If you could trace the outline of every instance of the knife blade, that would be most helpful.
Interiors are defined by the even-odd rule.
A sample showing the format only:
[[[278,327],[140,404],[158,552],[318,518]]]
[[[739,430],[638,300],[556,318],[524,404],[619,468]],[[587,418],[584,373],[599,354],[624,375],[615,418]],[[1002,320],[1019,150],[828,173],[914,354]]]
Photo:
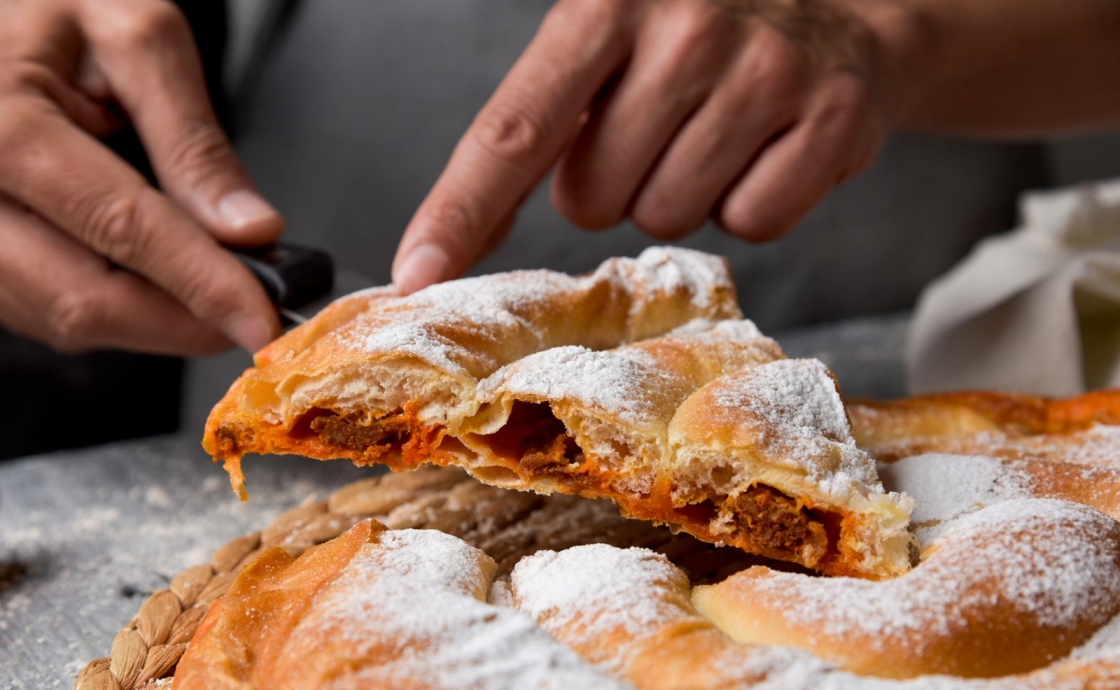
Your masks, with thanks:
[[[372,286],[372,281],[353,270],[337,268],[329,254],[317,248],[287,243],[278,243],[266,246],[229,248],[235,257],[257,277],[271,300],[276,306],[285,327],[302,324],[336,298]]]

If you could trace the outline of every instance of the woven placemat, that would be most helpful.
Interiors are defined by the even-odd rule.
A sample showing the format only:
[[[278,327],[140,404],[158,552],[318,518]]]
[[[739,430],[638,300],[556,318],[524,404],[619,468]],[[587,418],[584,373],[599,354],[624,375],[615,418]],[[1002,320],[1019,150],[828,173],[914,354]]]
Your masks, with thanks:
[[[620,547],[641,546],[663,553],[689,575],[694,584],[717,581],[748,566],[761,563],[780,568],[784,566],[728,548],[721,548],[639,521],[624,519],[612,503],[559,495],[548,497],[485,486],[455,468],[426,467],[409,473],[383,475],[353,483],[335,492],[326,500],[308,503],[282,514],[266,529],[236,538],[216,551],[209,563],[188,568],[172,579],[169,588],[154,593],[143,602],[134,618],[115,636],[109,656],[90,662],[78,676],[75,686],[78,690],[129,690],[169,686],[176,666],[212,603],[226,591],[243,567],[264,550],[279,545],[294,556],[342,534],[359,521],[373,517],[392,529],[416,528],[435,529],[457,536],[489,554],[498,564],[498,575],[508,574],[521,558],[543,549],[560,550],[582,544],[605,543]]]

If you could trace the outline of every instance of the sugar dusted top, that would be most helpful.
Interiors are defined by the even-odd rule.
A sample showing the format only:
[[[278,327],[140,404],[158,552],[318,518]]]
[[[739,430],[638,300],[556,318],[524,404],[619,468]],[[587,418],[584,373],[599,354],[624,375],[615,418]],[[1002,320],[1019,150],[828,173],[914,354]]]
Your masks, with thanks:
[[[494,566],[489,557],[455,537],[433,530],[398,530],[378,534],[378,541],[365,545],[339,577],[320,592],[311,612],[293,632],[293,638],[322,635],[324,645],[337,645],[340,636],[345,637],[344,653],[359,660],[375,645],[388,646],[387,660],[366,666],[357,661],[352,685],[360,688],[363,677],[386,686],[423,682],[425,687],[456,688],[621,688],[620,684],[598,673],[569,649],[560,644],[527,617],[511,609],[489,605],[484,600]]]

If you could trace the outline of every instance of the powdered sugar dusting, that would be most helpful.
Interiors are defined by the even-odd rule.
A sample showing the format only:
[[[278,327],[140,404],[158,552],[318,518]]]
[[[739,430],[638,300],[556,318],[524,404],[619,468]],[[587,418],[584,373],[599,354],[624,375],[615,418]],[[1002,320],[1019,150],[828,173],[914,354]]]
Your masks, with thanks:
[[[546,334],[531,316],[556,295],[581,289],[580,280],[563,274],[543,270],[516,272],[458,280],[435,285],[412,295],[376,305],[375,311],[360,316],[351,326],[338,331],[343,347],[368,353],[390,353],[407,354],[452,373],[468,373],[478,376],[494,371],[503,363],[497,356],[510,340],[521,341],[530,352],[545,345]]]
[[[889,640],[900,641],[920,651],[931,639],[963,634],[971,626],[969,620],[996,605],[1010,605],[1016,612],[1019,625],[1036,625],[1042,628],[1068,628],[1084,621],[1099,625],[1114,614],[1120,601],[1120,530],[1114,520],[1084,505],[1045,499],[1023,499],[1004,502],[958,519],[937,543],[937,551],[909,574],[883,583],[841,578],[824,579],[774,572],[763,578],[745,580],[754,591],[789,605],[781,614],[794,625],[812,628],[827,636],[844,637],[856,633],[864,635],[867,643],[880,646]],[[998,589],[993,597],[990,582]]]
[[[616,673],[625,668],[630,650],[626,645],[613,650],[594,644],[596,640],[621,629],[629,639],[641,639],[674,620],[689,617],[689,611],[669,597],[650,598],[646,593],[650,587],[666,587],[683,592],[689,591],[687,577],[663,556],[652,551],[635,547],[623,549],[601,544],[574,547],[561,552],[541,551],[520,561],[510,576],[517,606],[551,632],[565,630],[564,639],[578,647],[599,666]]]
[[[627,276],[632,286],[639,288],[639,300],[635,307],[641,307],[641,295],[671,294],[689,294],[698,308],[705,309],[715,306],[713,298],[719,293],[734,292],[734,286],[724,260],[717,256],[692,250],[670,247],[650,247],[642,252],[632,264],[620,264],[621,274]]]
[[[642,253],[637,259],[610,259],[593,273],[575,277],[547,270],[520,271],[456,280],[432,286],[411,295],[382,299],[350,323],[325,337],[338,348],[373,355],[411,356],[454,375],[487,376],[507,362],[549,347],[574,343],[603,348],[620,345],[634,329],[631,324],[618,324],[604,336],[588,323],[587,342],[572,341],[572,331],[554,327],[559,315],[553,313],[560,298],[574,302],[605,299],[601,286],[614,285],[613,294],[629,301],[632,321],[649,319],[647,311],[666,299],[683,299],[691,306],[676,318],[735,316],[734,295],[728,270],[720,258],[684,249],[655,248]],[[725,297],[726,304],[716,303],[719,294]],[[665,331],[681,323],[665,323]],[[595,337],[606,337],[606,342],[596,342]]]
[[[554,401],[571,401],[609,415],[630,426],[645,427],[665,424],[666,418],[684,399],[707,379],[693,380],[660,358],[676,354],[659,355],[656,347],[683,344],[694,352],[703,352],[712,363],[712,374],[724,373],[782,356],[777,344],[760,334],[756,326],[748,320],[713,321],[698,318],[660,338],[605,351],[598,351],[576,346],[554,348],[530,355],[500,370],[479,385],[479,398],[490,401],[503,394]]]
[[[1033,496],[1030,487],[1031,477],[1026,472],[1012,467],[999,459],[983,456],[929,454],[907,458],[891,464],[884,464],[879,467],[879,476],[887,490],[905,492],[918,503],[912,515],[916,535],[923,544],[929,544],[951,526],[951,521],[963,515],[1000,502]]]
[[[574,399],[587,406],[609,411],[626,423],[637,426],[649,425],[656,421],[657,408],[649,393],[671,383],[671,374],[661,370],[653,359],[643,352],[625,349],[598,351],[576,346],[554,348],[528,356],[484,381],[479,388],[480,399],[493,399],[500,391],[550,400]]]
[[[725,387],[718,401],[722,409],[747,408],[763,419],[771,426],[798,431],[808,429],[815,435],[820,434],[833,441],[844,441],[851,437],[846,411],[830,373],[822,362],[812,359],[777,360],[752,370],[741,378],[742,385]]]
[[[717,423],[730,426],[741,422],[744,410],[758,422],[752,426],[761,432],[758,444],[772,449],[774,461],[790,464],[809,473],[815,479],[824,483],[823,489],[842,495],[850,491],[852,482],[858,483],[864,491],[881,491],[872,458],[856,447],[851,434],[845,408],[827,367],[818,360],[798,359],[776,361],[741,371],[716,383],[717,391],[711,413]]]
[[[359,659],[376,645],[391,647],[376,665],[358,669],[352,677],[354,687],[375,679],[383,686],[401,685],[449,688],[617,688],[621,685],[599,674],[574,653],[557,642],[522,613],[483,602],[494,565],[486,555],[454,537],[434,530],[400,530],[380,533],[375,543],[368,544],[354,557],[341,576],[320,592],[311,612],[293,632],[293,637],[309,636],[329,645],[343,635],[346,643],[332,652],[353,655]]]
[[[1070,659],[1109,659],[1116,662],[1120,662],[1120,615],[1116,615],[1107,624],[1103,626],[1086,642],[1071,652]]]
[[[665,337],[687,338],[701,342],[709,342],[731,339],[742,342],[762,338],[775,345],[776,343],[763,335],[754,322],[748,319],[731,319],[715,321],[705,318],[697,318],[669,332]]]
[[[1001,431],[987,431],[960,437],[920,437],[886,442],[867,449],[878,457],[899,458],[931,452],[1048,460],[1092,467],[1120,469],[1120,426],[1098,424],[1084,430],[1058,435],[1039,434],[1023,436]]]

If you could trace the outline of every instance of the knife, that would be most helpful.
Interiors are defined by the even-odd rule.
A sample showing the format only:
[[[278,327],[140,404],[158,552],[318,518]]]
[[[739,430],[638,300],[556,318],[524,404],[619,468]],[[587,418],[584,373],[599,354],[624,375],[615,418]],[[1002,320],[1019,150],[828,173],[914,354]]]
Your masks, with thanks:
[[[317,248],[287,243],[277,243],[268,246],[229,248],[234,256],[256,276],[277,308],[285,327],[304,323],[334,299],[373,286],[372,281],[353,270],[337,268],[329,254]]]

